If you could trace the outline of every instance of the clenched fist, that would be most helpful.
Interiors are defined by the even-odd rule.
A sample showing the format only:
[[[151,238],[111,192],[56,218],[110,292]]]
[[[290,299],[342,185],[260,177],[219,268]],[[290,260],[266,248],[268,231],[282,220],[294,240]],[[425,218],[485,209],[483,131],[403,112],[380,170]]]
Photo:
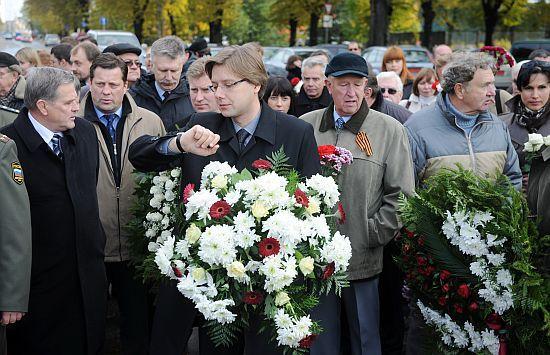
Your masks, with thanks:
[[[220,138],[220,136],[201,126],[195,125],[186,132],[178,134],[179,135],[170,141],[169,148],[172,151],[179,151],[176,140],[179,140],[180,145],[186,153],[190,153],[202,156],[208,156],[216,153],[219,147],[218,143]]]

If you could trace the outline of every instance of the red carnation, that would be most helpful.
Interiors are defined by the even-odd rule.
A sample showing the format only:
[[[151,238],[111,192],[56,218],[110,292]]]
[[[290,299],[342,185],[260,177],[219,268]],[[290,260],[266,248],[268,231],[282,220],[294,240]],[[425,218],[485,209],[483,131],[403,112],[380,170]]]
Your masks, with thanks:
[[[269,161],[262,159],[256,159],[252,164],[252,168],[256,169],[267,170],[271,169],[272,167],[271,161],[270,163]]]
[[[413,239],[415,236],[414,232],[411,231],[405,228],[404,229],[404,230],[408,238]]]
[[[221,200],[216,202],[211,206],[209,215],[214,219],[220,219],[226,216],[230,213],[231,209],[231,207],[225,200]]]
[[[447,284],[444,284],[441,288],[443,292],[448,293],[450,291],[450,287],[449,284],[445,283]]]
[[[417,254],[416,258],[418,265],[423,266],[427,264],[427,259],[425,257],[418,255]]]
[[[297,203],[307,208],[309,205],[309,200],[307,196],[302,190],[298,189],[296,189],[295,193],[294,191],[294,196],[296,200]]]
[[[264,239],[258,244],[259,250],[259,252],[262,257],[267,257],[271,255],[275,255],[279,253],[280,247],[279,241],[278,240],[274,238],[269,237]]]
[[[262,293],[258,291],[247,291],[249,292],[245,292],[243,299],[244,303],[252,305],[256,305],[261,304],[264,298]]]
[[[440,296],[442,297],[439,297],[438,301],[439,305],[444,306],[445,306],[447,302],[447,298],[444,296]]]
[[[502,327],[502,319],[499,315],[495,313],[491,313],[486,317],[485,321],[488,327],[493,330],[498,331],[503,328]]]
[[[300,81],[301,80],[297,77],[295,77],[291,79],[290,82],[293,87],[295,87]]]
[[[431,87],[433,91],[434,90],[437,90],[437,86],[439,85],[439,81],[437,80],[433,82]]]
[[[322,275],[322,279],[325,280],[331,277],[333,274],[335,270],[335,266],[334,262],[332,262],[328,264],[324,270]]]
[[[339,213],[338,222],[340,224],[344,224],[346,219],[346,215],[342,204],[341,202],[338,202],[338,215]]]
[[[462,314],[463,312],[463,307],[460,305],[455,303],[453,306],[456,312],[457,313]]]
[[[472,302],[468,307],[468,309],[472,312],[476,312],[479,308],[478,304],[476,302]]]
[[[316,334],[311,334],[307,336],[299,341],[299,347],[302,348],[310,348],[315,340],[317,336]]]
[[[320,157],[322,157],[328,155],[335,154],[336,150],[336,147],[333,145],[323,145],[318,147],[318,153]]]
[[[452,274],[448,271],[447,270],[443,270],[441,271],[439,276],[442,281],[443,279],[443,281],[448,279]]]
[[[172,269],[174,273],[175,276],[179,278],[183,276],[182,272],[177,268],[178,267],[173,266]]]
[[[189,198],[194,192],[195,185],[191,183],[190,183],[186,185],[183,191],[183,202],[186,203],[187,203]]]
[[[470,294],[470,290],[467,284],[462,284],[458,287],[457,292],[460,296],[464,298],[468,298]]]

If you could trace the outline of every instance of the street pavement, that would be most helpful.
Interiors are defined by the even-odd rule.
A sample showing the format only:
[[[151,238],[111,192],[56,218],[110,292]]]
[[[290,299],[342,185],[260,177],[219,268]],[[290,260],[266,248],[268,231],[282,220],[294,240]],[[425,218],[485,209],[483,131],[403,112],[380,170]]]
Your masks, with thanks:
[[[20,49],[26,47],[31,47],[35,49],[46,49],[42,40],[34,40],[33,42],[29,43],[18,41],[14,39],[10,40],[7,40],[0,36],[0,51],[6,52],[14,55]],[[47,47],[50,48],[52,47]]]

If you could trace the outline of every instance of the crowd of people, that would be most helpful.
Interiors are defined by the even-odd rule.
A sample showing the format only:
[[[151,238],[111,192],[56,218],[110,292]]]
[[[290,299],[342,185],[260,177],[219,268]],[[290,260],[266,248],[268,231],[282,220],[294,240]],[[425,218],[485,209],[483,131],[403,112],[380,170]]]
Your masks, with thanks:
[[[324,328],[309,351],[313,354],[422,354],[422,341],[427,337],[419,311],[403,297],[404,280],[393,259],[399,255],[393,243],[401,228],[396,212],[400,195],[411,195],[429,177],[458,163],[484,177],[504,173],[517,189],[524,189],[532,212],[540,217],[539,233],[550,234],[549,157],[534,160],[528,170],[523,149],[530,133],[550,135],[550,55],[543,50],[533,51],[529,60],[513,65],[509,92],[495,89],[495,59],[481,52],[454,52],[446,44],[434,47],[434,68],[423,68],[415,77],[409,72],[403,50],[397,46],[387,48],[378,76],[362,56],[359,44],[351,41],[347,52],[331,57],[321,50],[306,58],[291,56],[287,63],[288,76],[268,76],[262,58],[262,47],[255,43],[227,47],[210,57],[206,41],[200,39],[188,47],[177,36],[166,36],[153,43],[146,63],[140,63],[141,49],[126,43],[113,44],[102,51],[91,41],[58,44],[46,55],[27,47],[12,55],[0,51],[0,271],[0,354],[99,354],[104,348],[107,297],[115,297],[119,307],[121,349],[124,354],[184,355],[193,327],[198,325],[200,354],[281,354],[280,349],[267,333],[257,334],[262,314],[250,320],[249,328],[231,348],[216,348],[203,328],[193,303],[181,295],[173,281],[164,281],[154,295],[131,264],[128,224],[131,219],[136,185],[133,171],[159,171],[182,166],[181,187],[190,183],[200,186],[202,168],[212,160],[225,161],[240,170],[284,147],[291,166],[306,178],[320,171],[317,146],[331,144],[351,150],[355,161],[338,177],[348,221],[337,228],[351,240],[352,256],[348,270],[349,285],[338,298],[334,292],[321,299],[311,316]]]

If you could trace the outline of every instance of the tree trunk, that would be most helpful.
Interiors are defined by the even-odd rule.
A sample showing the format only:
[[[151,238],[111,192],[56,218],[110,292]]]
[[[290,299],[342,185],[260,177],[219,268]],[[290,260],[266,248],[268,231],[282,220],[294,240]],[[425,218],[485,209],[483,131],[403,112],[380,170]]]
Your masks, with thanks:
[[[133,0],[132,4],[133,12],[134,16],[133,25],[134,32],[141,44],[143,40],[143,31],[144,15],[150,0],[145,0],[144,4],[140,7],[140,0]]]
[[[298,20],[293,14],[293,17],[289,19],[290,32],[289,45],[291,47],[296,45],[297,30],[298,24]]]
[[[311,12],[310,14],[310,18],[309,39],[309,46],[314,46],[318,44],[318,26],[319,18],[320,18],[319,14],[315,12]]]
[[[432,26],[435,16],[435,12],[433,8],[433,4],[432,0],[424,0],[421,5],[423,17],[423,29],[421,41],[422,46],[426,48],[431,48],[431,42]]]
[[[209,25],[210,39],[210,43],[215,43],[219,45],[222,45],[222,26],[223,8],[219,7],[216,11],[215,16],[215,20],[210,22]]]
[[[177,30],[173,14],[170,12],[168,12],[168,16],[170,23],[171,36],[172,35],[177,35]]]
[[[503,1],[504,0],[493,0],[495,1],[487,0],[482,0],[482,6],[484,13],[485,37],[484,45],[489,46],[493,45],[493,36],[494,32],[499,20],[499,13],[498,11]]]
[[[370,23],[369,46],[379,45],[384,46],[388,44],[389,32],[389,21],[391,13],[391,7],[390,0],[370,0],[371,12]]]

